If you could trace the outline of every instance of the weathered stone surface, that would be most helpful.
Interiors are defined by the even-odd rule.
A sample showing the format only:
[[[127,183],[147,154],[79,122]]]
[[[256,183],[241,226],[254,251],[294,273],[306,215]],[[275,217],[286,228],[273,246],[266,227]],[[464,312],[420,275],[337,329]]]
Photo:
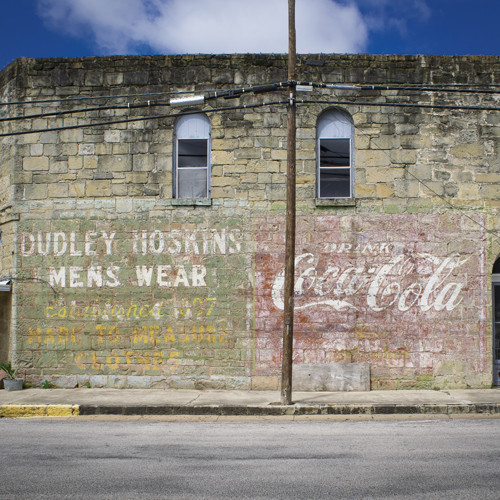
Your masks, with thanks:
[[[2,329],[12,333],[0,339],[0,357],[14,357],[32,382],[118,387],[178,387],[278,389],[280,378],[287,149],[286,104],[206,113],[211,125],[211,197],[207,199],[174,199],[175,118],[153,119],[167,109],[150,107],[80,113],[62,118],[41,117],[26,123],[2,122],[2,131],[86,125],[80,128],[1,138],[0,205],[0,275],[20,277],[13,288],[16,321]],[[370,365],[373,388],[488,386],[491,382],[491,268],[500,251],[494,232],[499,230],[498,153],[500,149],[500,123],[495,112],[434,110],[398,107],[399,103],[429,102],[429,92],[365,89],[363,99],[375,105],[358,104],[358,91],[342,91],[354,124],[354,198],[317,200],[317,118],[331,107],[334,89],[314,89],[315,104],[299,104],[297,112],[297,261],[294,366],[315,366],[308,379],[336,381],[330,366]],[[286,80],[286,56],[250,55],[197,55],[39,60],[21,59],[0,73],[1,99],[37,101],[42,97],[142,94],[207,88],[221,90]],[[461,83],[480,84],[500,80],[500,65],[497,57],[322,55],[313,57],[324,64],[307,64],[308,56],[298,56],[299,79],[324,83],[395,84],[453,83],[459,73]],[[246,93],[233,101],[218,100],[190,111],[207,111],[220,106],[264,103],[265,95]],[[453,93],[453,104],[496,105],[489,94]],[[30,108],[31,113],[54,112],[54,104],[40,102]],[[92,123],[118,119],[140,120],[96,127]],[[150,97],[136,96],[132,103],[145,104]],[[127,99],[113,98],[113,103],[126,105]]]
[[[303,391],[370,391],[370,367],[368,363],[332,363],[324,364],[304,363],[302,364],[294,364],[292,386],[294,390]]]

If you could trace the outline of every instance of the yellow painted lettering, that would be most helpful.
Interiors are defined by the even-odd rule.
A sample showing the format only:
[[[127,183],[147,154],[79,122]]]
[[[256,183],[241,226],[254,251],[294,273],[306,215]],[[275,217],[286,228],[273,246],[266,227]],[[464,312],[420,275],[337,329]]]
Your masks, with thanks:
[[[141,307],[139,311],[139,317],[144,318],[148,316],[149,316],[150,312],[149,311],[149,305],[146,304],[142,306]]]
[[[38,343],[39,345],[42,341],[42,332],[41,328],[36,328],[38,329],[34,330],[30,327],[28,329],[28,344]]]
[[[75,356],[75,362],[78,368],[82,370],[84,370],[86,367],[82,360],[86,360],[85,359],[87,355],[86,353],[80,353]]]
[[[111,326],[109,329],[108,333],[110,341],[113,343],[115,343],[119,341],[120,337],[120,332],[119,328],[115,326]]]
[[[54,310],[54,306],[50,305],[46,307],[44,311],[44,314],[46,318],[52,318],[56,316],[57,316],[57,312],[53,312]]]
[[[117,355],[112,353],[112,354],[107,357],[106,360],[106,364],[111,370],[115,370],[119,368],[119,365],[120,359]]]
[[[137,319],[138,318],[137,311],[137,305],[131,301],[130,304],[129,308],[126,315],[129,319],[132,315],[132,317]]]
[[[138,364],[140,364],[144,365],[145,369],[146,370],[150,370],[150,361],[145,353],[141,352],[142,353],[138,353]]]
[[[47,329],[44,341],[44,342],[47,346],[49,343],[54,344],[56,343],[55,335],[54,334],[54,330],[51,328],[47,328]]]
[[[92,369],[101,370],[102,370],[102,364],[99,364],[97,361],[97,357],[95,352],[92,352]]]
[[[65,319],[66,318],[68,313],[67,308],[64,304],[62,307],[60,307],[57,314],[59,318]]]
[[[210,305],[208,310],[207,311],[206,315],[207,317],[210,316],[215,306],[216,298],[207,298],[206,301],[209,302]]]
[[[61,327],[58,328],[58,342],[59,344],[63,344],[69,341],[69,329],[66,327],[61,326]]]
[[[99,334],[99,341],[100,343],[104,342],[104,335],[107,329],[107,327],[103,325],[96,325],[96,327],[95,327]]]
[[[153,325],[149,327],[150,343],[154,344],[156,341],[159,334],[160,327],[157,325]]]
[[[141,343],[147,344],[148,340],[147,327],[143,326],[139,328],[134,326],[133,329],[133,342],[134,344]]]
[[[83,326],[74,326],[73,328],[72,326],[71,338],[71,342],[74,344],[80,344],[82,343],[82,339],[81,337],[83,333]]]

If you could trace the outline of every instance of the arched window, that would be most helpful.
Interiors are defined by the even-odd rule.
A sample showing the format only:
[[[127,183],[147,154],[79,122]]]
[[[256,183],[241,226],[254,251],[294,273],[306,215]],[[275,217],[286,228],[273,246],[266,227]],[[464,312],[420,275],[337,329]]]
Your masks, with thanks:
[[[175,128],[174,169],[174,198],[209,198],[210,188],[210,139],[211,125],[209,119],[203,114],[194,114],[181,117],[177,122]]]
[[[333,110],[323,113],[319,118],[317,124],[317,198],[354,198],[354,176],[353,163],[354,141],[354,128],[352,119],[348,113],[338,110]]]

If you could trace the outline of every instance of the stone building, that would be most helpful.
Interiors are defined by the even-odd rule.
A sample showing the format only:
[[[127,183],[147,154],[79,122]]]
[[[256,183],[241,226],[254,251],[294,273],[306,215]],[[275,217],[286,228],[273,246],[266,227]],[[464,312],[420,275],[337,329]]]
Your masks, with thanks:
[[[58,386],[278,388],[281,370],[285,202],[287,87],[286,57],[279,55],[174,56],[17,60],[0,73],[0,237],[0,360],[12,359],[28,382],[38,385],[46,381]],[[297,218],[294,361],[296,369],[339,368],[338,388],[352,388],[341,377],[354,365],[368,367],[371,388],[418,388],[485,387],[498,383],[500,330],[494,343],[494,320],[500,321],[500,58],[494,57],[307,55],[298,57],[298,80],[315,84],[298,88],[297,123]]]

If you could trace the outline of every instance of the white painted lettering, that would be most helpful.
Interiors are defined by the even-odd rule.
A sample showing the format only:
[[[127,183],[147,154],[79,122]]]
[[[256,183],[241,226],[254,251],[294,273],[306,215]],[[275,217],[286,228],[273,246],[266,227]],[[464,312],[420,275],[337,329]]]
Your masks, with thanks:
[[[49,277],[49,283],[50,285],[55,287],[56,286],[65,287],[66,285],[66,269],[63,267],[58,270],[54,268],[50,267],[48,271]]]
[[[48,255],[50,251],[51,241],[51,232],[45,233],[45,249],[43,246],[43,235],[42,231],[37,233],[38,253],[40,255],[46,256]]]
[[[89,268],[87,275],[87,287],[91,289],[94,285],[98,287],[102,287],[103,283],[103,277],[102,266],[95,266],[97,267],[93,267]]]
[[[189,287],[190,285],[188,279],[187,273],[186,272],[184,266],[180,265],[178,269],[176,278],[174,282],[174,287],[178,287],[181,282],[184,286]]]
[[[162,254],[165,244],[163,232],[159,231],[160,230],[156,230],[149,236],[149,250],[151,254]]]
[[[90,231],[86,231],[85,236],[85,255],[88,256],[96,256],[97,252],[95,246],[96,244],[94,240],[98,235],[96,232]]]
[[[69,284],[70,288],[75,288],[84,287],[84,285],[83,281],[80,281],[80,273],[83,271],[83,267],[77,266],[70,266],[69,269]]]
[[[66,234],[62,232],[55,232],[53,236],[53,250],[54,256],[59,256],[64,255],[64,254],[67,250],[67,243]]]
[[[317,272],[325,266],[318,266],[314,254],[306,253],[296,257],[295,261],[297,276],[294,289],[296,298],[295,310],[299,310],[312,307],[327,306],[337,310],[348,308],[357,309],[351,301],[364,292],[367,306],[372,310],[378,312],[393,308],[403,312],[409,311],[412,307],[418,307],[423,313],[430,310],[441,311],[453,311],[464,299],[460,296],[465,284],[457,281],[448,281],[456,274],[455,270],[467,261],[456,254],[443,258],[438,258],[429,254],[399,255],[392,257],[390,261],[377,267],[363,266],[342,268],[338,266],[328,266],[323,274]],[[284,268],[276,276],[273,283],[271,294],[275,307],[283,310]]]
[[[102,235],[105,242],[106,248],[106,255],[111,255],[113,254],[112,247],[114,238],[116,234],[115,230],[108,235],[107,232],[102,232]]]
[[[21,255],[25,257],[30,256],[34,254],[35,246],[35,238],[33,234],[23,232],[21,236]]]
[[[201,265],[193,265],[192,268],[192,286],[194,287],[198,286],[203,287],[207,286],[205,281],[206,271],[206,267]]]
[[[120,267],[116,266],[111,266],[107,268],[106,273],[107,278],[105,282],[105,285],[109,287],[117,287],[121,285],[121,282],[119,278]]]
[[[185,252],[189,254],[191,252],[190,248],[192,248],[195,255],[200,254],[199,249],[196,238],[196,232],[186,232],[185,235]]]
[[[159,265],[157,268],[157,282],[159,286],[165,286],[169,287],[171,286],[171,282],[167,279],[168,275],[168,273],[171,269],[170,265]]]
[[[70,235],[70,255],[73,256],[82,256],[82,251],[76,249],[76,234],[75,232],[71,232]]]
[[[136,266],[136,274],[137,278],[138,286],[150,286],[152,277],[153,270],[153,266],[149,268],[145,266]]]

